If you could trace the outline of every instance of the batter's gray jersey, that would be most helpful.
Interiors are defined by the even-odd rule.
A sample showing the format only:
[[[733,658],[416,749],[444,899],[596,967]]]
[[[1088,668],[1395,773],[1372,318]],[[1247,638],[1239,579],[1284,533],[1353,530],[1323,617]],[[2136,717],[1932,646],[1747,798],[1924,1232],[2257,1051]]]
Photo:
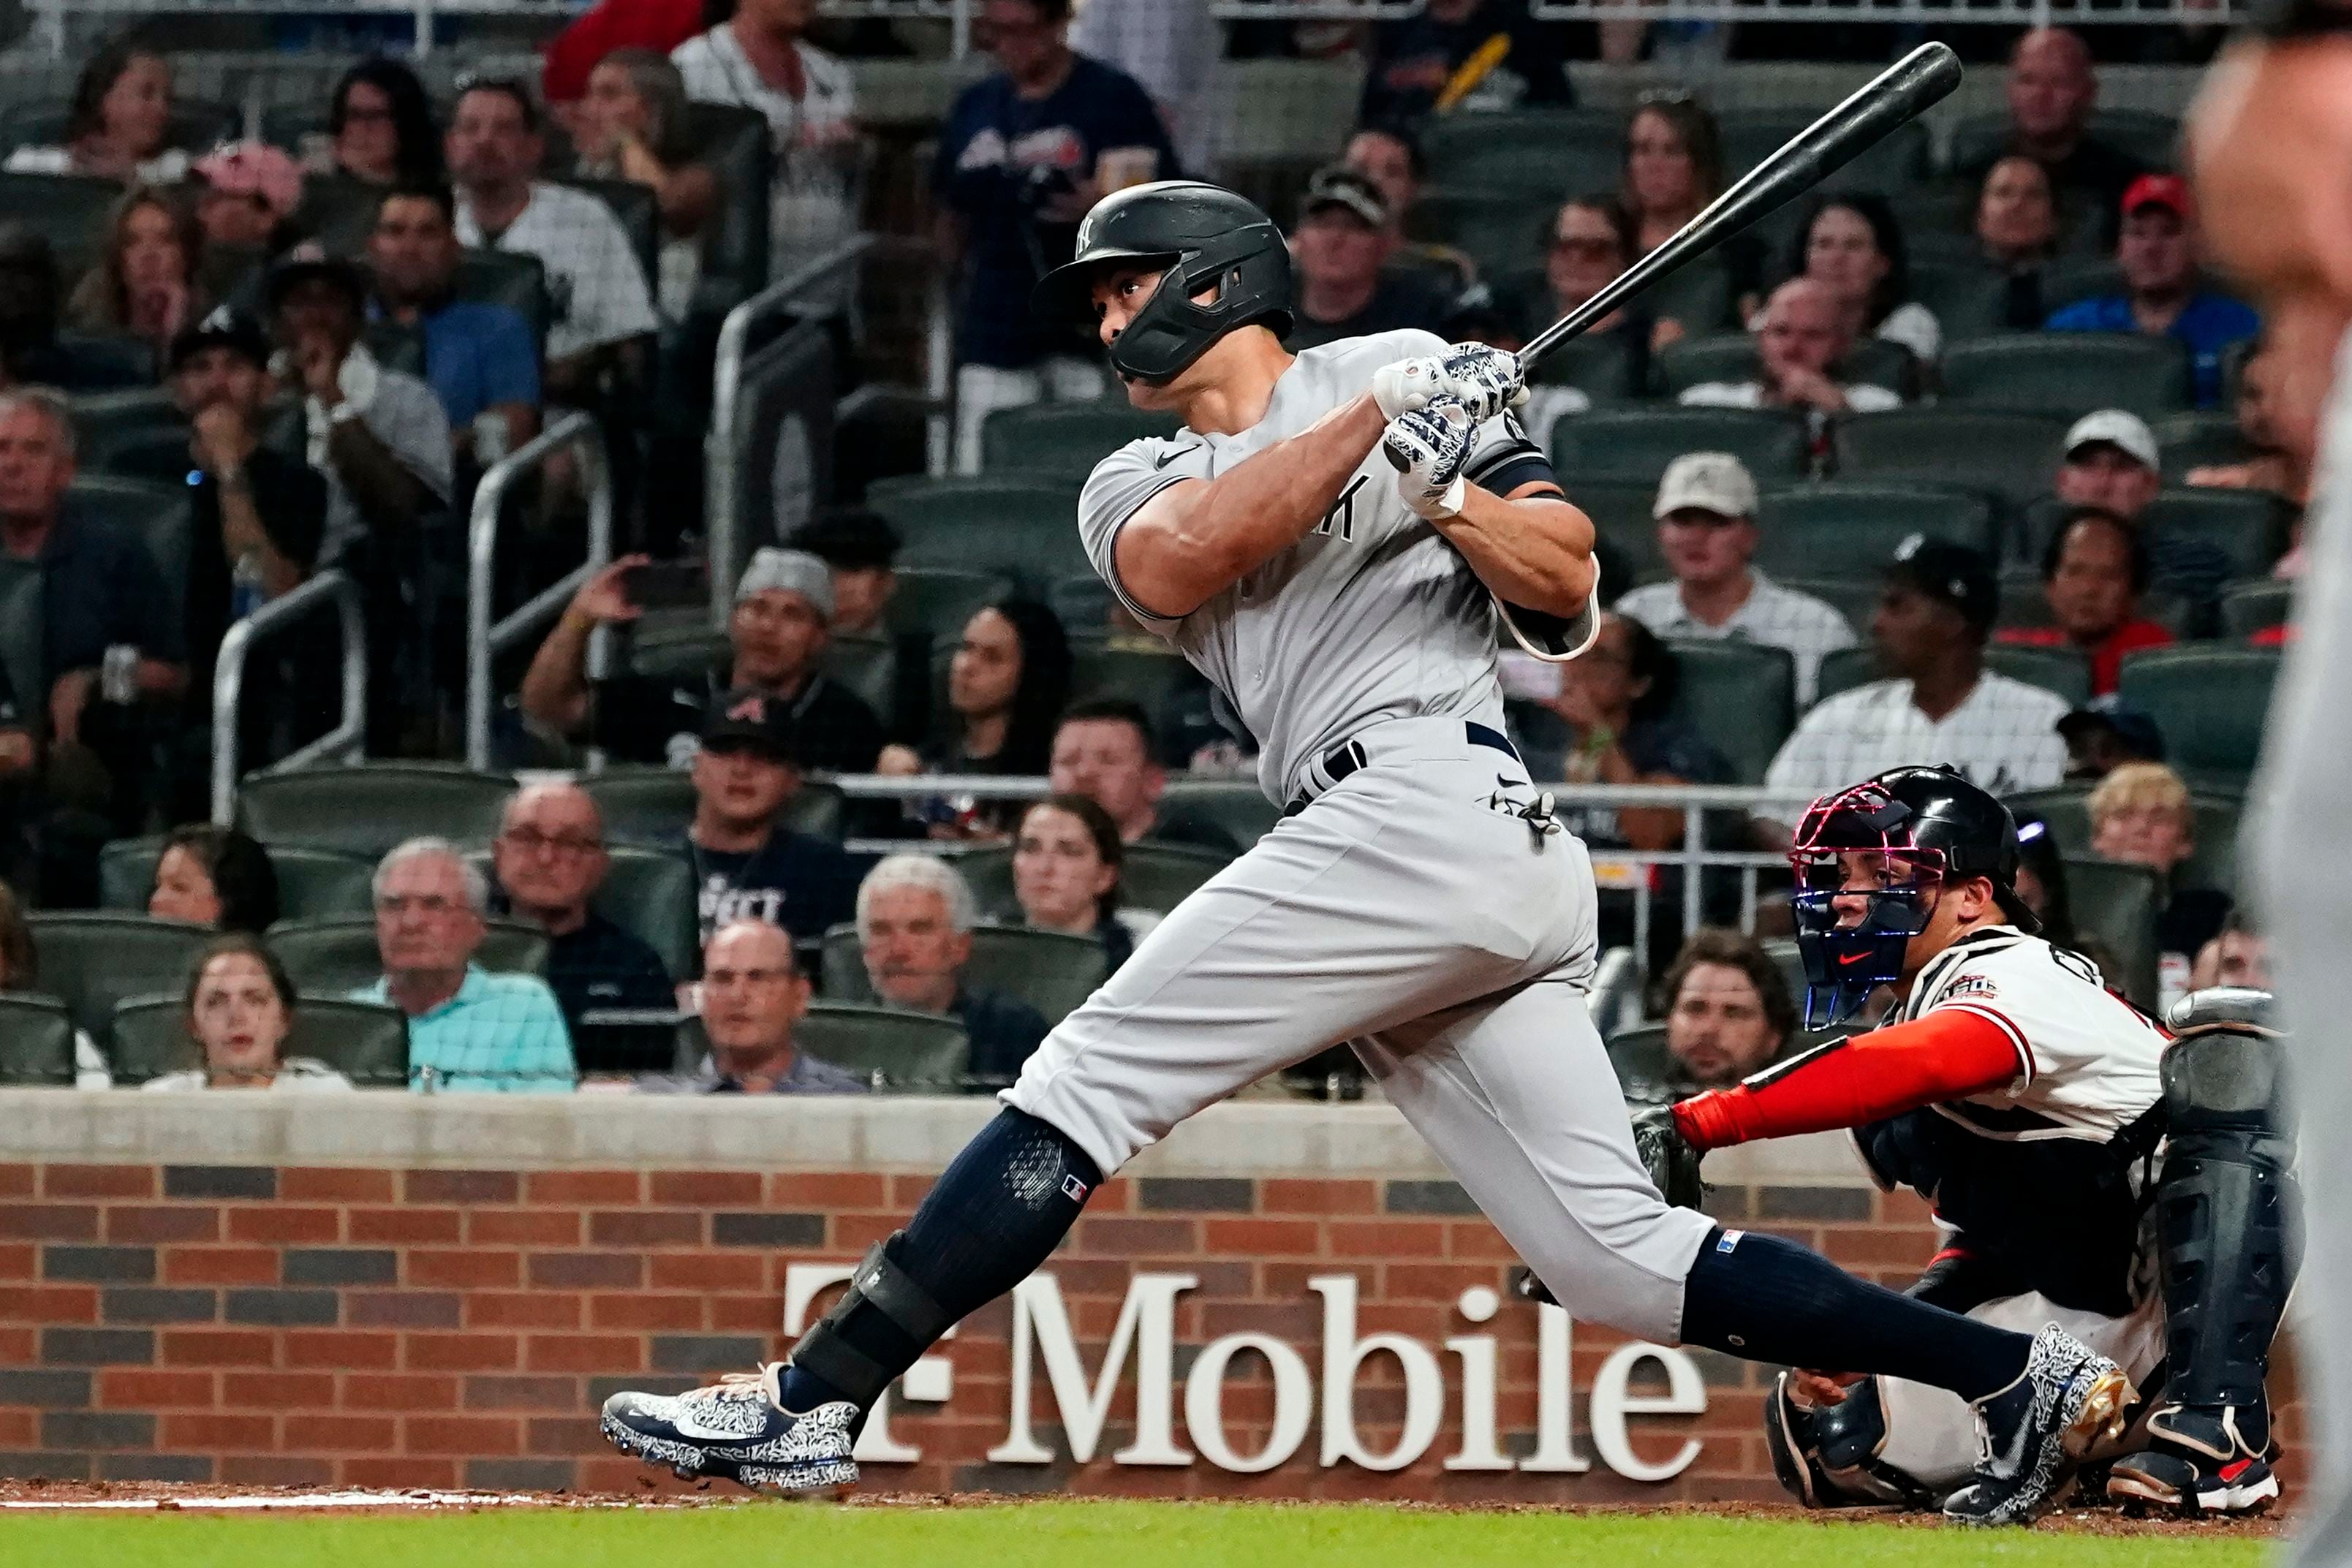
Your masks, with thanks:
[[[1113,553],[1120,527],[1155,494],[1184,479],[1210,480],[1310,425],[1370,388],[1375,371],[1395,361],[1440,353],[1448,346],[1433,333],[1410,329],[1307,349],[1276,382],[1264,419],[1241,434],[1137,440],[1097,465],[1080,497],[1081,538],[1099,574],[1144,625],[1164,636],[1222,691],[1261,746],[1259,783],[1270,800],[1283,803],[1298,791],[1307,765],[1374,723],[1397,717],[1453,716],[1504,727],[1496,671],[1497,620],[1493,599],[1456,548],[1402,502],[1389,462],[1377,444],[1314,531],[1190,614],[1176,620],[1145,612],[1120,583]],[[1551,473],[1546,461],[1508,413],[1484,424],[1465,477],[1499,495]]]

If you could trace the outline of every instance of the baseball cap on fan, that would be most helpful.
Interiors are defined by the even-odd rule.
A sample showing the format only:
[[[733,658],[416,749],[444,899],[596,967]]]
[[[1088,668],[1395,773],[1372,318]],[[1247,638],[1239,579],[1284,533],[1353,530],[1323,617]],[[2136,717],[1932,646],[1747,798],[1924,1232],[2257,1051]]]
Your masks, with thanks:
[[[1663,475],[1654,508],[1654,517],[1662,521],[1679,510],[1697,510],[1727,518],[1753,517],[1758,505],[1758,491],[1752,476],[1738,457],[1727,453],[1700,452],[1685,454],[1675,459]]]
[[[755,551],[738,582],[734,600],[738,604],[761,592],[778,591],[794,593],[807,601],[829,627],[835,618],[835,607],[831,570],[824,560],[806,550],[766,546]]]
[[[776,763],[796,766],[799,759],[796,727],[789,702],[750,688],[737,688],[723,695],[708,712],[699,737],[703,747],[714,751],[745,751],[756,753]]]
[[[2194,208],[2188,181],[2180,175],[2168,173],[2147,173],[2136,178],[2126,190],[2121,202],[2121,214],[2127,218],[2152,205],[2168,211],[2185,225],[2192,220]]]
[[[2160,465],[2158,444],[2149,426],[2137,416],[2124,410],[2112,408],[2095,411],[2078,419],[2067,432],[2063,447],[2064,457],[2071,459],[2084,447],[2102,444],[2113,445],[2146,467],[2155,469]]]
[[[1318,171],[1310,179],[1301,207],[1302,221],[1322,211],[1335,208],[1346,211],[1371,228],[1380,229],[1388,226],[1391,212],[1379,186],[1364,174],[1349,166],[1334,164]]]
[[[1898,546],[1885,572],[1887,578],[1927,597],[1952,606],[1979,633],[1989,631],[1997,618],[1999,600],[1997,577],[1991,561],[1982,551],[1948,540],[1914,533]]]

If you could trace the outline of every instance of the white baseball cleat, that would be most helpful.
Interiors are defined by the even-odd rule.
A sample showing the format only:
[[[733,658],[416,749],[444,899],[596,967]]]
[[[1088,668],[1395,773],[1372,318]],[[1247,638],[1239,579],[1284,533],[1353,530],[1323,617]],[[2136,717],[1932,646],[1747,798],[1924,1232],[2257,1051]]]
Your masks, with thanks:
[[[856,1485],[859,1472],[852,1453],[857,1408],[846,1401],[827,1403],[803,1414],[785,1411],[779,1401],[778,1378],[784,1363],[771,1363],[755,1374],[727,1374],[719,1383],[674,1396],[622,1391],[605,1401],[601,1420],[602,1434],[616,1448],[652,1465],[668,1467],[683,1480],[717,1477],[770,1495],[791,1496],[837,1490]]]

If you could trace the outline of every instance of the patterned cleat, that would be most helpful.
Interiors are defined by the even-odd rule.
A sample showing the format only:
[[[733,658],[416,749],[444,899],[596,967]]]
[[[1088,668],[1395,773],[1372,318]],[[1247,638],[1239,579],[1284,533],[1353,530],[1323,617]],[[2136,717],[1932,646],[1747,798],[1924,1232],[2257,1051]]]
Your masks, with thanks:
[[[2149,1421],[2150,1447],[2116,1461],[2108,1481],[2107,1495],[2118,1502],[2148,1504],[2187,1515],[2249,1515],[2267,1508],[2280,1494],[2280,1483],[2269,1460],[2267,1410],[2253,1409],[2242,1424],[2237,1408],[2172,1406],[2158,1411]],[[2250,1438],[2242,1426],[2258,1434]]]
[[[603,1406],[602,1435],[618,1448],[654,1466],[667,1466],[683,1480],[719,1477],[768,1495],[793,1496],[846,1489],[858,1481],[858,1469],[852,1456],[856,1407],[846,1402],[826,1403],[803,1415],[782,1410],[777,1382],[783,1363],[771,1363],[755,1375],[728,1374],[719,1384],[672,1396],[625,1392],[614,1394]]]
[[[2025,1370],[2013,1384],[1977,1402],[1979,1455],[1974,1480],[1948,1500],[1943,1510],[1948,1521],[1970,1525],[2021,1525],[2030,1523],[2051,1504],[2075,1463],[2097,1443],[2119,1436],[2136,1394],[2118,1366],[2052,1324],[2035,1335]]]

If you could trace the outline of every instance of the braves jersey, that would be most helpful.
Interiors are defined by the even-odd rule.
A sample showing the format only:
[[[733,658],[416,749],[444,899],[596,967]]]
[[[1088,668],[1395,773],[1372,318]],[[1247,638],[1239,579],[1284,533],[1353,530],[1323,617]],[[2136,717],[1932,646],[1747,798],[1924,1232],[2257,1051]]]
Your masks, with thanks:
[[[1923,967],[1893,1021],[1908,1021],[1945,1009],[1969,1012],[1999,1026],[2018,1053],[2019,1075],[2005,1088],[1937,1105],[1936,1111],[1982,1136],[2013,1142],[2068,1138],[2107,1142],[2146,1115],[2160,1098],[2158,1061],[2167,1039],[2152,1021],[2106,989],[2090,960],[2007,926],[1994,926],[1961,938]]]
[[[1079,531],[1097,572],[1142,624],[1166,638],[1223,693],[1260,746],[1259,785],[1277,803],[1297,792],[1307,765],[1370,725],[1389,719],[1457,716],[1501,729],[1504,711],[1496,674],[1497,620],[1493,599],[1455,547],[1403,503],[1387,458],[1376,444],[1313,531],[1186,616],[1172,619],[1146,612],[1120,583],[1114,553],[1119,528],[1156,494],[1183,480],[1213,480],[1266,448],[1297,434],[1369,388],[1375,371],[1396,360],[1441,354],[1448,345],[1430,332],[1409,329],[1305,350],[1276,382],[1264,418],[1234,435],[1185,432],[1132,442],[1097,465],[1079,498]],[[1498,494],[1551,476],[1548,463],[1507,412],[1482,425],[1465,478]]]

